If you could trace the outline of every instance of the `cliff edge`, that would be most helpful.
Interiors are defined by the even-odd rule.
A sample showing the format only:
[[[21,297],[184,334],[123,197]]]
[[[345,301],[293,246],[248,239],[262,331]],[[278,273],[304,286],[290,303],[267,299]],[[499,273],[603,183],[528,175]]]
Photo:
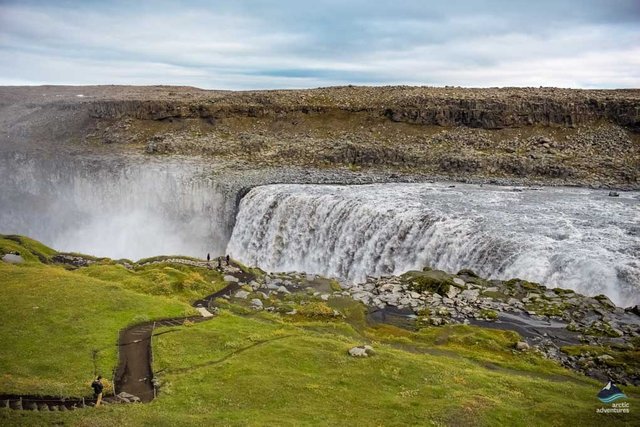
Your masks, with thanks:
[[[479,89],[412,87],[337,87],[302,90],[251,91],[245,92],[211,91],[188,87],[81,86],[0,87],[0,149],[63,147],[78,150],[137,151],[151,155],[166,154],[204,155],[260,166],[282,166],[293,165],[320,167],[347,166],[352,169],[373,168],[430,175],[445,175],[455,179],[492,178],[511,178],[555,184],[573,184],[599,187],[640,188],[640,90],[579,90],[548,88],[501,88]]]

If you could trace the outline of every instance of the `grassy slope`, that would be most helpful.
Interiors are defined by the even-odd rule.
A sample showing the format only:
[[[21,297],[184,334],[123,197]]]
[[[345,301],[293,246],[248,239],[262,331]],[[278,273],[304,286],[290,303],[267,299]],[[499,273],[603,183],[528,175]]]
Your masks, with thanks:
[[[159,398],[147,405],[122,405],[64,413],[36,413],[25,411],[0,410],[0,425],[48,425],[58,423],[77,425],[346,425],[551,425],[619,423],[640,424],[640,390],[630,387],[623,388],[630,396],[631,415],[597,415],[595,409],[604,406],[595,397],[602,384],[568,371],[533,354],[516,353],[511,349],[518,336],[510,332],[463,326],[430,328],[414,333],[389,326],[368,327],[359,304],[345,299],[331,302],[346,315],[345,320],[321,321],[303,317],[251,312],[230,304],[212,321],[179,328],[154,338],[154,367],[161,385]],[[178,314],[187,307],[176,300],[136,293],[122,285],[87,277],[81,269],[73,272],[32,262],[18,267],[0,264],[2,335],[0,392],[18,385],[32,392],[43,383],[47,392],[77,389],[84,393],[93,370],[89,354],[93,347],[114,345],[117,329],[142,313],[148,316]],[[352,358],[345,353],[351,346],[370,341],[377,355],[366,359]],[[94,324],[91,305],[103,308],[100,322]],[[36,304],[41,304],[45,316],[32,315]],[[21,381],[6,381],[7,373]],[[113,366],[104,355],[103,366]],[[25,333],[12,332],[19,325]]]
[[[174,328],[176,332],[154,338],[155,368],[161,383],[161,395],[149,405],[109,407],[63,414],[47,414],[0,412],[10,422],[29,424],[62,421],[77,425],[350,425],[595,425],[605,422],[638,423],[638,413],[622,416],[597,416],[595,409],[602,406],[595,397],[601,385],[594,381],[571,373],[533,355],[514,354],[509,347],[514,337],[509,333],[462,326],[427,329],[419,334],[408,333],[387,327],[366,330],[376,350],[376,355],[366,359],[351,358],[345,351],[364,340],[358,332],[343,322],[285,322],[275,315],[263,314],[241,316],[225,310],[215,320],[187,327]],[[637,389],[624,388],[632,397],[632,409],[640,403]],[[474,345],[470,339],[479,336]]]
[[[0,237],[0,252],[19,251],[26,261],[23,265],[12,265],[0,261],[0,317],[2,321],[0,329],[0,392],[70,396],[87,395],[89,390],[87,385],[94,373],[94,352],[98,372],[109,378],[117,362],[117,349],[115,345],[119,330],[128,325],[155,318],[174,317],[195,313],[188,303],[189,297],[200,297],[221,288],[219,282],[212,283],[202,278],[209,273],[195,271],[181,272],[181,266],[168,266],[163,264],[141,268],[140,272],[131,272],[118,265],[98,265],[69,272],[61,266],[42,264],[41,260],[48,261],[55,251],[29,239],[20,238],[20,242]],[[170,297],[167,289],[181,289]]]

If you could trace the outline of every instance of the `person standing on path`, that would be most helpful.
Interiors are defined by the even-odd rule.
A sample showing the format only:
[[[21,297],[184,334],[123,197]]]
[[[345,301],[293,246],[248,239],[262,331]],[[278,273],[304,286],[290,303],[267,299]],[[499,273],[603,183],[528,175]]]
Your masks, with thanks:
[[[103,377],[99,376],[92,382],[91,387],[93,388],[94,392],[94,397],[96,398],[96,402],[95,406],[97,407],[100,406],[102,400],[103,392],[103,385],[101,381],[102,378]]]
[[[226,265],[229,266],[230,264],[230,257],[227,253],[226,258]]]
[[[209,264],[210,260],[210,253],[207,253],[207,261]]]
[[[218,259],[218,270],[222,270],[222,256],[219,256]]]

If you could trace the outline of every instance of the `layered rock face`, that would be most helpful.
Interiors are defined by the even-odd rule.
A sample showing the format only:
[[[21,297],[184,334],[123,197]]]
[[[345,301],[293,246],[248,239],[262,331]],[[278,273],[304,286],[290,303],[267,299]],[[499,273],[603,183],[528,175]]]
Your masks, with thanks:
[[[110,151],[120,150],[112,144],[127,144],[147,154],[197,154],[269,166],[298,165],[324,167],[336,166],[390,168],[398,171],[463,178],[514,178],[568,184],[638,188],[640,184],[640,90],[587,90],[515,88],[474,89],[409,87],[341,87],[307,90],[242,92],[210,91],[181,87],[46,87],[0,88],[0,123],[4,131],[1,136],[2,146],[31,143],[96,148],[108,143]]]

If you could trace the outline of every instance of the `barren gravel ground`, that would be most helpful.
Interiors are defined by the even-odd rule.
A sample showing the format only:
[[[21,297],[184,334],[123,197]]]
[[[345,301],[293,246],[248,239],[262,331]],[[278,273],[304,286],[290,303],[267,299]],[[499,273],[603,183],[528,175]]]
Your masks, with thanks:
[[[457,180],[510,180],[553,184],[619,188],[640,188],[640,90],[579,90],[548,88],[500,88],[480,89],[409,87],[340,87],[298,90],[234,92],[230,91],[211,91],[188,87],[79,86],[0,87],[0,150],[161,155],[195,155],[252,169],[289,167],[383,171],[390,173],[445,177]]]

